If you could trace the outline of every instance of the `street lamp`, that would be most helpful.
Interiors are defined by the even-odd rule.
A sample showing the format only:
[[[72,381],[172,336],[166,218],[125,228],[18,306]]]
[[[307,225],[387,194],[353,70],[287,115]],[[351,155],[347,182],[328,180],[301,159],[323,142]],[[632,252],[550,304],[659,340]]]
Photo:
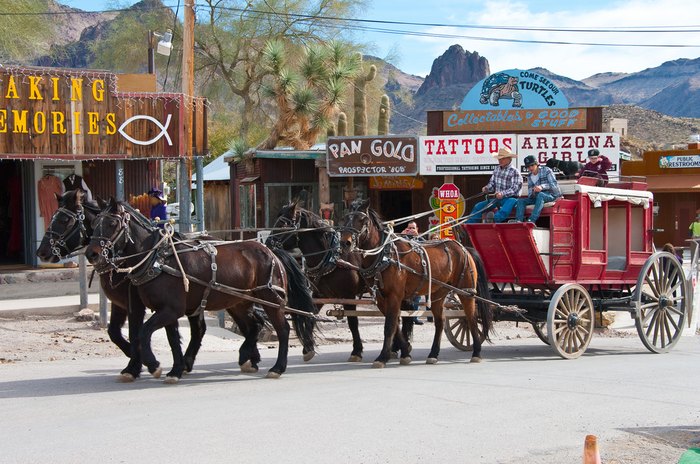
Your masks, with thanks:
[[[169,28],[165,33],[161,34],[148,30],[148,74],[155,74],[154,51],[164,56],[170,56],[172,49],[172,32]],[[160,39],[154,48],[154,43],[156,38]]]

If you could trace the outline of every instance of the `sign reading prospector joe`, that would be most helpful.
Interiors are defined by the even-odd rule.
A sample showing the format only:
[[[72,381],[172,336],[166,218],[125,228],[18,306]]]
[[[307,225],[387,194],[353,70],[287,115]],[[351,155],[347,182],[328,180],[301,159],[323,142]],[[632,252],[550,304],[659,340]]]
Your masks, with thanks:
[[[327,172],[329,176],[399,176],[414,175],[418,172],[417,153],[417,138],[410,137],[357,136],[359,137],[330,137],[327,142]]]
[[[468,93],[463,100],[460,109],[465,110],[489,110],[505,108],[522,109],[568,108],[569,104],[567,99],[556,85],[547,78],[533,71],[514,69],[510,69],[493,74],[478,82]]]

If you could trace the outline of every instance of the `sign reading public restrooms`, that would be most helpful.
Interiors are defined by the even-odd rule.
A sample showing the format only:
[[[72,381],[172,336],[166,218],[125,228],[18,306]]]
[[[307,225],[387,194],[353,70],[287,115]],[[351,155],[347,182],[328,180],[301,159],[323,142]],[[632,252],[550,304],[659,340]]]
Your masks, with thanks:
[[[182,95],[170,93],[118,93],[118,75],[103,71],[77,71],[49,68],[28,68],[0,67],[0,158],[37,159],[99,159],[180,157],[186,155],[184,119],[187,111],[192,111],[193,144],[196,153],[203,153],[206,146],[206,111],[203,99],[195,99],[191,102]]]

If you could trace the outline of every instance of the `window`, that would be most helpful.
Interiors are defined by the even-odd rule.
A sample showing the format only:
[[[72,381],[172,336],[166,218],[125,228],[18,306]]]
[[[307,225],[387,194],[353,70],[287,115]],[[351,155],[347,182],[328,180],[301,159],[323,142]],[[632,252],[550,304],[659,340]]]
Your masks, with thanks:
[[[313,184],[293,183],[288,184],[267,184],[265,187],[265,206],[266,214],[265,227],[272,227],[276,220],[278,214],[283,206],[287,204],[292,200],[300,197],[303,191],[307,193],[303,194],[306,198],[305,204],[299,204],[304,208],[312,211],[318,214],[318,200],[315,191],[315,187]]]
[[[256,188],[255,184],[243,184],[239,186],[239,198],[240,224],[241,228],[256,228],[256,216],[255,212],[256,206]]]

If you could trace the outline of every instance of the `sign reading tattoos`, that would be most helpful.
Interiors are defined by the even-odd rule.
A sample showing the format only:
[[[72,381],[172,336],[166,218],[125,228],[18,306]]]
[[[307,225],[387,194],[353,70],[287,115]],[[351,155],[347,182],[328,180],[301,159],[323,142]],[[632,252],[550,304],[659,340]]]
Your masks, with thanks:
[[[516,138],[515,134],[494,134],[492,135],[467,135],[433,136],[419,137],[419,143],[420,175],[463,175],[491,173],[497,164],[496,159],[490,154],[497,152],[501,147],[515,152]]]

